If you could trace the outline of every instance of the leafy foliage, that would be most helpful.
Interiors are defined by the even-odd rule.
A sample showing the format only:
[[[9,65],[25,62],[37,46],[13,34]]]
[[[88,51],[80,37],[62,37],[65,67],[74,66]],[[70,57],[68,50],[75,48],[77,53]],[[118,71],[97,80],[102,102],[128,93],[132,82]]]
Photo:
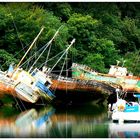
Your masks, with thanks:
[[[139,70],[140,64],[139,51],[135,51],[137,52],[129,52],[125,54],[125,58],[124,56],[126,62],[125,63],[125,64],[128,68],[129,71],[135,73],[135,74],[140,76]]]
[[[105,64],[103,62],[104,57],[100,54],[96,53],[94,54],[90,54],[86,57],[85,58],[83,61],[84,65],[86,63],[88,63],[90,67],[91,67],[98,71],[105,72],[106,72],[105,68]]]
[[[13,63],[17,64],[17,59],[14,58],[13,55],[9,54],[9,53],[2,49],[0,49],[0,64],[4,64],[2,65],[0,65],[0,69],[7,69],[10,64]]]
[[[127,66],[130,71],[139,76],[139,72],[140,32],[140,22],[139,18],[140,16],[139,3],[72,3],[68,3],[8,3],[0,4],[0,58],[2,69],[6,69],[11,62],[17,63],[21,58],[25,52],[28,48],[24,46],[29,46],[40,30],[42,26],[45,26],[45,31],[41,35],[30,53],[26,58],[27,61],[31,56],[40,50],[42,46],[46,44],[53,36],[58,28],[63,25],[58,35],[53,41],[51,46],[50,51],[49,59],[65,49],[74,37],[76,40],[75,44],[73,45],[68,54],[69,60],[71,62],[73,61],[79,63],[85,64],[100,72],[108,72],[108,69],[111,64],[115,64],[117,60],[126,60],[125,66]],[[36,66],[39,67],[45,62],[48,54],[48,50],[47,49],[38,62]],[[59,58],[55,58],[47,64],[52,67]],[[61,69],[63,62],[60,62],[56,69]],[[35,57],[30,64],[30,65],[35,61]],[[37,58],[39,56],[39,52],[36,57]],[[17,52],[22,51],[19,53]]]

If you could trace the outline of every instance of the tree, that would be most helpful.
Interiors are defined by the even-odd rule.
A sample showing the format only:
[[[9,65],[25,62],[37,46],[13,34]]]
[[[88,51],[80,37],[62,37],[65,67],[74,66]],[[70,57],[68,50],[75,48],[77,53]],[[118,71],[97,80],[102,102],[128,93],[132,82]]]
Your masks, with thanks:
[[[9,69],[8,68],[11,63],[17,64],[17,59],[14,58],[12,54],[10,54],[4,50],[2,49],[0,49],[0,69],[5,70]]]
[[[89,53],[87,57],[85,57],[82,63],[84,64],[88,64],[88,66],[89,66],[93,69],[99,72],[107,72],[106,68],[105,70],[105,65],[103,61],[104,57],[100,54],[96,53]]]
[[[119,53],[119,51],[115,49],[115,47],[113,41],[105,39],[99,39],[95,38],[95,39],[91,45],[89,49],[91,53],[92,52],[95,53],[100,54],[104,57],[103,60],[104,64],[106,65],[103,65],[107,68],[109,68],[111,64],[117,63],[116,62],[116,60],[120,57],[118,53]]]
[[[118,53],[119,53],[115,47],[113,41],[103,38],[98,38],[98,34],[96,32],[99,26],[100,26],[100,22],[98,20],[94,19],[90,16],[84,16],[80,14],[75,14],[71,16],[71,17],[68,21],[69,33],[70,31],[71,36],[72,36],[76,38],[76,47],[75,47],[79,53],[76,55],[74,56],[78,58],[77,59],[76,61],[80,62],[82,61],[86,63],[87,65],[91,65],[89,61],[87,62],[84,61],[89,59],[86,58],[89,58],[89,54],[93,53],[93,54],[97,53],[99,56],[103,56],[103,58],[99,60],[103,68],[97,68],[101,71],[107,67],[107,68],[113,63],[117,61],[115,60],[119,57]],[[91,54],[90,56],[91,58]]]
[[[94,19],[90,16],[88,15],[84,16],[80,14],[76,14],[76,13],[72,15],[68,21],[68,23],[67,21],[70,37],[71,38],[76,38],[75,48],[78,50],[78,54],[75,57],[78,59],[75,61],[79,61],[79,62],[83,60],[83,56],[84,57],[87,52],[88,54],[88,47],[91,43],[93,40],[94,34],[94,30],[98,24],[98,21]]]
[[[0,36],[1,40],[0,41],[0,46],[1,48],[6,50],[8,53],[13,54],[19,54],[15,56],[15,58],[20,59],[28,48],[29,47],[24,48],[26,45],[29,46],[33,40],[39,32],[42,26],[45,26],[45,29],[41,35],[36,43],[36,49],[33,51],[37,51],[50,40],[55,33],[56,31],[62,24],[58,17],[54,16],[52,12],[47,11],[40,7],[31,3],[10,3],[3,5],[2,3],[0,6],[0,18],[1,16],[0,23],[0,29],[2,33]],[[57,54],[56,53],[56,49],[58,54],[59,50],[63,50],[67,41],[68,32],[66,26],[64,26],[60,31],[60,32],[53,42],[53,47],[51,51],[52,56]],[[44,55],[38,64],[39,65],[44,61],[45,61],[46,54],[44,54]],[[30,57],[29,55],[25,58],[27,59]],[[18,53],[20,50],[24,50],[19,53]]]
[[[57,37],[53,41],[50,52],[49,59],[65,49],[72,39],[75,38],[77,42],[73,45],[68,54],[69,61],[73,61],[79,63],[84,63],[91,66],[90,59],[94,61],[96,57],[100,64],[94,64],[94,66],[98,66],[97,70],[106,72],[110,64],[115,64],[117,58],[117,60],[122,58],[127,59],[126,65],[131,71],[133,63],[132,59],[134,58],[132,54],[136,55],[136,52],[140,51],[139,45],[140,43],[140,22],[139,18],[140,16],[139,3],[75,3],[68,3],[6,3],[0,4],[0,48],[4,50],[7,56],[10,54],[18,54],[14,55],[15,59],[19,60],[24,54],[28,47],[41,29],[42,25],[45,26],[45,30],[41,35],[33,48],[26,58],[26,60],[35,53],[37,53],[40,48],[50,40],[58,28],[62,25],[65,25],[61,29]],[[37,65],[38,68],[46,60],[48,52],[48,48],[38,62]],[[47,63],[51,68],[56,61],[60,57],[58,57]],[[136,71],[135,74],[138,74],[139,65],[135,63],[136,67]],[[62,63],[61,61],[56,69],[61,69],[63,61]],[[1,61],[6,60],[2,58],[3,56],[1,54]],[[39,53],[35,56],[38,57]],[[21,49],[22,51],[18,53]]]
[[[139,75],[140,76],[139,70],[140,64],[140,59],[139,55],[140,51],[137,50],[136,52],[127,52],[124,57],[124,59],[126,62],[125,61],[125,65],[128,69],[130,73],[131,72],[135,75]]]

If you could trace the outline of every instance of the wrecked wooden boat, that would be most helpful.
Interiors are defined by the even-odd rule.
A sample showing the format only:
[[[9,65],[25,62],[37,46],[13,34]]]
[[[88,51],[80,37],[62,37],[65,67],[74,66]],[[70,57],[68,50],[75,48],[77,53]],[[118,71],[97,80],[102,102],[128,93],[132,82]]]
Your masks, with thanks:
[[[44,97],[46,100],[50,101],[55,97],[51,91],[49,89],[51,83],[52,83],[50,79],[48,77],[44,77],[43,72],[38,70],[38,72],[33,76],[31,75],[27,72],[19,68],[18,68],[14,74],[13,74],[12,78],[7,77],[6,75],[0,75],[0,95],[3,96],[7,94],[7,95],[11,95],[15,98],[19,98],[21,101],[30,102],[28,103],[33,103],[37,102],[40,97]],[[45,81],[43,84],[43,81],[39,79],[41,78]],[[48,83],[48,85],[45,85],[45,83]]]
[[[37,102],[39,98],[43,97],[44,98],[48,101],[50,101],[55,97],[51,91],[49,89],[51,82],[52,84],[51,80],[40,70],[36,69],[34,69],[31,74],[31,69],[28,71],[23,70],[20,66],[25,57],[30,50],[33,46],[36,41],[43,30],[45,28],[42,28],[37,36],[34,40],[33,42],[18,64],[15,68],[12,68],[10,65],[8,72],[5,72],[7,73],[1,71],[0,74],[0,93],[2,94],[6,94],[11,95],[15,98],[19,98],[22,102],[23,101],[31,103],[35,103]],[[56,35],[55,33],[55,35],[51,41],[53,40]],[[47,85],[45,85],[45,83],[50,83]],[[48,44],[51,43],[50,41]]]
[[[56,74],[51,74],[52,80],[52,82],[51,89],[55,90],[72,92],[76,91],[74,92],[98,92],[102,93],[102,92],[110,94],[113,92],[114,88],[114,87],[109,85],[102,82],[100,82],[92,80],[83,80],[71,78],[64,77],[55,75]]]
[[[35,64],[41,56],[45,51],[46,49],[52,42],[58,33],[61,27],[60,27],[49,42],[47,43],[45,47],[42,52],[37,59],[33,64],[28,71],[26,71],[19,67],[21,63],[25,57],[26,53],[21,60],[14,70],[15,71],[11,74],[10,75],[9,81],[10,81],[10,79],[12,84],[8,87],[11,88],[12,88],[12,94],[14,91],[14,96],[15,96],[24,101],[32,103],[36,103],[38,100],[38,99],[43,97],[43,99],[45,98],[48,102],[52,101],[55,96],[51,91],[50,88],[52,84],[53,81],[50,78],[49,74],[46,74],[45,68],[46,67],[42,65],[42,70],[35,68],[34,67]],[[48,73],[50,73],[52,69],[56,66],[61,59],[67,52],[73,44],[75,41],[75,39],[73,39],[70,44],[66,49],[60,58],[56,63],[51,69],[49,69]],[[27,51],[28,53],[34,43],[37,39],[39,35],[38,35],[33,42]],[[2,83],[5,84],[4,80]],[[39,34],[40,34],[42,30],[41,30]],[[6,88],[7,84],[5,87]],[[8,91],[7,92],[8,94]]]
[[[104,82],[110,85],[111,84],[115,84],[119,86],[120,86],[121,89],[126,92],[140,92],[140,77],[135,76],[134,77],[132,73],[128,73],[128,72],[127,68],[121,66],[115,65],[111,65],[110,69],[108,73],[108,74],[99,73],[89,67],[88,66],[75,63],[73,63],[72,68],[72,77],[76,79],[90,80],[94,80],[102,82]]]

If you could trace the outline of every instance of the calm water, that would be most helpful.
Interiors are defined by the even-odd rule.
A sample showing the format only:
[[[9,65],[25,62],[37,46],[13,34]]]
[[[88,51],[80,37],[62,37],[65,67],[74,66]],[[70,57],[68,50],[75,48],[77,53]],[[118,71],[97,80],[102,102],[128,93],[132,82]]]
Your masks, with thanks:
[[[22,112],[12,107],[1,107],[0,110],[0,137],[36,137],[59,138],[77,138],[81,137],[88,138],[88,137],[93,138],[108,138],[108,137],[112,138],[121,137],[119,138],[128,137],[140,137],[140,124],[126,124],[118,125],[120,124],[115,124],[108,120],[108,116],[106,108],[92,105],[87,104],[89,105],[76,106],[68,107],[67,109],[61,108],[55,108],[51,106],[43,107],[39,109],[32,108]]]

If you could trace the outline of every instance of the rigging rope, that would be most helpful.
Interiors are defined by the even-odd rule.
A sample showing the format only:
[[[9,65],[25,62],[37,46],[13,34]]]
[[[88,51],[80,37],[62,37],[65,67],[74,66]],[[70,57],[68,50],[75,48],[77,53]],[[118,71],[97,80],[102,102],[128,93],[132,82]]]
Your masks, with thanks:
[[[54,92],[55,92],[58,85],[60,81],[59,80],[61,79],[59,79],[61,75],[64,68],[64,67],[66,60],[65,58],[64,60],[61,71],[60,72],[58,76],[58,82],[55,87]]]
[[[25,53],[24,47],[19,35],[17,27],[15,23],[14,18],[9,6],[7,5],[9,4],[6,5],[9,12],[11,16],[12,21],[16,31],[18,37],[23,50],[24,50]]]
[[[47,61],[49,57],[50,52],[52,44],[51,43],[48,51],[47,57],[45,63],[46,61],[45,65],[47,65]]]
[[[64,50],[62,51],[55,56],[51,58],[47,61],[43,63],[42,62],[42,66],[41,64],[40,67],[38,68],[40,68],[46,63],[52,60],[63,53],[64,53]]]
[[[24,49],[28,47],[28,46],[31,42],[30,43],[18,52],[14,55],[13,56],[15,59],[15,55],[16,57],[19,53],[20,55],[20,52],[24,51],[22,50]],[[9,62],[7,61],[0,66],[3,66]]]
[[[20,67],[24,66],[29,60],[31,61],[34,57],[35,59],[36,54],[33,55],[26,60],[25,62],[20,65]],[[40,49],[35,53],[39,52],[38,53],[44,49],[48,43],[46,44]]]
[[[19,104],[18,103],[18,102],[13,92],[12,91],[12,95],[14,99],[16,102],[16,103],[19,107],[20,111],[23,111]]]
[[[43,54],[45,51],[49,46],[58,34],[60,29],[63,27],[61,26],[60,26],[52,38],[48,43],[42,52],[36,60],[31,67],[28,72],[30,73],[33,67],[37,62]]]
[[[50,69],[52,70],[49,70],[48,74],[51,73],[51,72],[54,68],[59,62],[62,58],[67,52],[73,44],[75,41],[75,40],[74,38],[71,42],[71,43],[67,48],[62,55],[58,60],[55,65]]]
[[[9,12],[11,16],[12,21],[16,31],[18,37],[21,45],[22,47],[22,49],[25,53],[24,47],[19,35],[17,27],[15,23],[14,18],[10,9],[8,5],[9,4],[6,5]],[[19,99],[21,103],[22,103],[24,108],[26,109],[22,101]],[[18,105],[17,99],[16,101],[16,97],[15,100],[17,103]],[[22,111],[21,107],[20,110]],[[16,53],[16,55],[17,55],[17,54]],[[20,107],[20,106],[19,105],[19,107]]]
[[[48,48],[49,44],[49,42],[47,46],[46,44],[46,46],[42,52],[39,56],[35,61],[28,71],[30,73],[32,69],[37,62],[46,50]]]

